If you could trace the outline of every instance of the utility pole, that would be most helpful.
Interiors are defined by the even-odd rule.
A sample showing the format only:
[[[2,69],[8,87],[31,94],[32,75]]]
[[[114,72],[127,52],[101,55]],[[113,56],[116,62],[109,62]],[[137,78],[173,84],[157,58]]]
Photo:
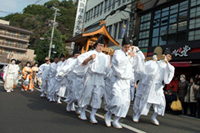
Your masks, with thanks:
[[[57,12],[60,11],[60,10],[54,7],[51,8],[55,10],[54,17],[52,30],[51,35],[49,48],[49,52],[48,57],[51,58],[52,42],[53,43],[54,30],[56,23],[56,16],[58,15]]]

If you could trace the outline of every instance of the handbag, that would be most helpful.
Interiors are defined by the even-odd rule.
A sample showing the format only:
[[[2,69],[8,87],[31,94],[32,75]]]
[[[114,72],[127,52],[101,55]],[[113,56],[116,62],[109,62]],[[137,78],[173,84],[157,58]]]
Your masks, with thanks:
[[[174,111],[182,111],[182,104],[177,95],[177,101],[173,101],[171,104],[170,108]]]

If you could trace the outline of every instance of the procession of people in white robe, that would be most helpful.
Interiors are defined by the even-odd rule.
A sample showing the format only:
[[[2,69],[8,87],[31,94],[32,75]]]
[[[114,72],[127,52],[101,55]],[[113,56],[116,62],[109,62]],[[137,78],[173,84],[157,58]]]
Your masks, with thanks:
[[[122,126],[119,122],[120,118],[125,118],[129,110],[131,101],[134,99],[133,114],[133,122],[139,122],[140,115],[147,115],[152,105],[154,112],[151,118],[152,123],[159,126],[159,122],[157,119],[157,115],[164,115],[165,107],[165,99],[163,91],[165,84],[169,84],[174,75],[174,67],[169,62],[171,59],[171,54],[168,48],[164,53],[166,59],[158,60],[156,55],[153,56],[153,60],[147,61],[145,63],[145,57],[138,47],[130,45],[130,40],[125,36],[122,42],[122,48],[114,52],[113,56],[107,55],[102,52],[104,47],[104,37],[102,34],[94,45],[94,50],[81,54],[79,50],[75,49],[71,58],[64,60],[64,56],[60,57],[60,63],[58,57],[54,57],[54,60],[51,64],[49,58],[45,58],[45,63],[39,66],[37,78],[41,78],[41,97],[47,97],[51,102],[56,101],[60,104],[62,103],[61,98],[65,98],[64,102],[67,102],[66,111],[76,111],[76,112],[81,120],[87,120],[86,111],[87,107],[91,105],[90,122],[94,124],[98,123],[95,116],[97,112],[101,107],[102,103],[102,99],[104,99],[106,114],[104,115],[106,127],[112,126],[121,130]],[[17,75],[13,76],[18,71],[11,63],[6,70],[6,80],[5,89],[10,91]],[[111,124],[111,118],[113,114],[114,116],[113,122]],[[135,90],[136,82],[137,84],[137,90]],[[76,103],[78,107],[74,107]]]

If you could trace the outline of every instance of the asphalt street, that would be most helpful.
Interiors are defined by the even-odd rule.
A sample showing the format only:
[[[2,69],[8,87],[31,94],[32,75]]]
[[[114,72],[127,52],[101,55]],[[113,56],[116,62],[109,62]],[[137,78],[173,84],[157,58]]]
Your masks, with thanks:
[[[171,132],[182,133],[194,132],[199,133],[200,131],[200,119],[192,118],[191,117],[179,116],[167,114],[163,117],[157,117],[160,122],[160,126],[155,126],[151,124],[150,119],[152,112],[147,116],[142,116],[139,123],[133,123],[132,118],[132,109],[130,108],[127,118],[119,121],[123,124],[124,128],[120,130],[112,127],[109,128],[105,126],[103,118],[105,111],[102,109],[98,111],[97,119],[99,123],[94,125],[89,122],[89,120],[85,121],[80,120],[75,112],[65,112],[66,103],[61,104],[51,103],[44,98],[40,98],[40,92],[35,90],[34,92],[21,92],[20,87],[16,88],[14,92],[10,93],[6,93],[3,88],[2,84],[0,84],[0,133],[56,133],[60,132],[73,133],[123,133],[136,132],[163,133],[167,133]],[[89,113],[87,113],[88,119],[89,117]]]

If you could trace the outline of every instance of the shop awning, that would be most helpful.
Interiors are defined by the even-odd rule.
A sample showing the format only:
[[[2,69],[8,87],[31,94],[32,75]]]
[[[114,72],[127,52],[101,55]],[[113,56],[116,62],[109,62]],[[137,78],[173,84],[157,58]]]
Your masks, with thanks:
[[[187,61],[183,62],[171,62],[169,63],[175,67],[190,67],[191,66],[191,62],[190,61]]]

